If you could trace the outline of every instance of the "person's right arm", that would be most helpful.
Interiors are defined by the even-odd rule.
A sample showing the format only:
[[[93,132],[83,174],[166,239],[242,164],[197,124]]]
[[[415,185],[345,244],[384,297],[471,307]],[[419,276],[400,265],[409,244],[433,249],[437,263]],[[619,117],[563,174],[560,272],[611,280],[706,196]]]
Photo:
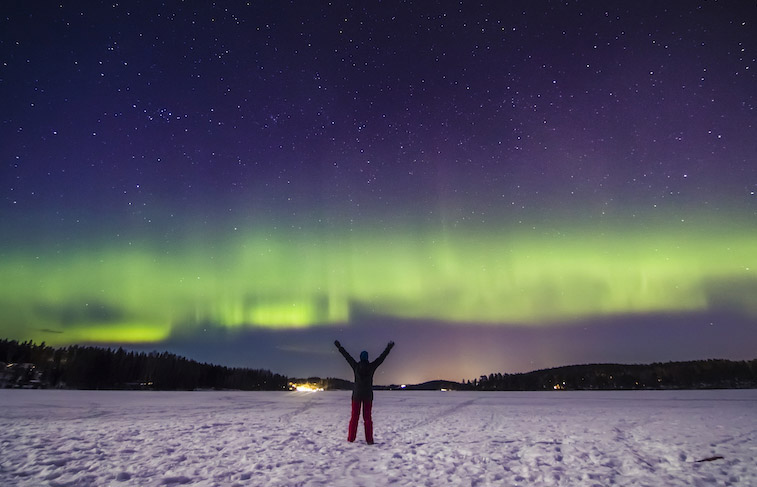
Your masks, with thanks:
[[[339,351],[344,357],[353,369],[356,367],[357,363],[353,357],[342,347],[339,341],[335,340],[334,344],[335,344]]]

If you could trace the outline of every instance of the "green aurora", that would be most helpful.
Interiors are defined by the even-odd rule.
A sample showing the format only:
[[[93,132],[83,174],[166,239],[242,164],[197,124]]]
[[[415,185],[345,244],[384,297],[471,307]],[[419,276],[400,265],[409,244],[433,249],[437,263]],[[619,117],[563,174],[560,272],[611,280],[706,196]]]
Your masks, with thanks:
[[[582,319],[641,313],[678,313],[727,307],[757,317],[757,304],[750,298],[757,279],[757,235],[745,225],[701,219],[702,224],[657,225],[621,225],[600,229],[587,225],[553,225],[536,228],[510,225],[500,231],[468,228],[378,230],[368,226],[337,231],[303,230],[230,231],[227,235],[188,238],[183,247],[167,250],[148,238],[132,244],[88,244],[50,251],[5,250],[0,266],[2,278],[0,335],[22,340],[30,339],[56,345],[81,342],[112,343],[158,343],[172,335],[217,326],[229,328],[258,327],[273,329],[349,324],[357,313],[453,323],[522,326],[554,326]]]

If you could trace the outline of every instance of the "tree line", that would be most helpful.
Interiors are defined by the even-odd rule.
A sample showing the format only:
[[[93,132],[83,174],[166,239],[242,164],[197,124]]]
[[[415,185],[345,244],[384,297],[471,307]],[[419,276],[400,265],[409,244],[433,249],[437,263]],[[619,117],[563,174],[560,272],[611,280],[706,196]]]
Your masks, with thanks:
[[[221,389],[254,390],[285,390],[288,386],[288,378],[267,370],[234,368],[197,362],[171,353],[154,351],[150,353],[127,351],[122,348],[116,349],[76,345],[59,348],[48,347],[44,342],[38,345],[30,341],[0,340],[0,362],[5,362],[4,370],[0,370],[0,383],[5,387],[33,387],[87,389],[145,389],[168,390]]]
[[[544,390],[615,390],[652,389],[696,389],[719,388],[757,388],[757,360],[746,361],[712,360],[659,363],[642,365],[604,364],[576,365],[535,371],[527,373],[509,374],[495,373],[464,383],[464,389],[483,390],[529,391]]]
[[[40,343],[0,340],[0,387],[29,387],[91,389],[145,389],[168,390],[219,389],[254,390],[288,390],[290,378],[267,370],[228,367],[197,362],[171,353],[154,351],[149,353],[79,345],[57,348]],[[407,390],[444,389],[494,391],[586,390],[757,388],[757,359],[749,361],[710,360],[658,363],[644,365],[600,364],[577,365],[513,374],[494,373],[459,383],[445,381],[407,386]],[[327,389],[351,389],[352,383],[346,380],[310,378],[306,381]],[[400,386],[385,386],[381,389],[400,389]]]

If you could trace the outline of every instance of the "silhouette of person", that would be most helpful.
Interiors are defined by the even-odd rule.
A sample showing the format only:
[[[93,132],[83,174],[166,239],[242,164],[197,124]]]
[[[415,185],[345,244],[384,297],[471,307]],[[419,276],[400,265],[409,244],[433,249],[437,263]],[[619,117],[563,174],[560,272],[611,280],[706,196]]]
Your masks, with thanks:
[[[348,441],[353,443],[356,438],[357,430],[361,407],[363,416],[366,440],[367,444],[373,444],[372,403],[373,399],[373,378],[375,370],[381,365],[395,344],[391,340],[380,356],[371,363],[368,359],[368,352],[363,350],[360,354],[360,362],[356,361],[341,345],[337,339],[335,345],[353,369],[354,375],[354,385],[352,397],[352,407],[348,433]]]

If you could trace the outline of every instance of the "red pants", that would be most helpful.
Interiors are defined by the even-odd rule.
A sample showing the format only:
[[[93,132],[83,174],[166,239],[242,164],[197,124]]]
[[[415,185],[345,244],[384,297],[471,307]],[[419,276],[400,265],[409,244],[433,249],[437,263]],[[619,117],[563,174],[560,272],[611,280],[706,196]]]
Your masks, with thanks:
[[[372,406],[372,401],[369,399],[353,399],[352,402],[351,418],[349,424],[348,439],[349,443],[355,441],[357,432],[357,428],[360,414],[361,405],[362,405],[366,442],[369,444],[373,444],[373,428],[371,412]]]

